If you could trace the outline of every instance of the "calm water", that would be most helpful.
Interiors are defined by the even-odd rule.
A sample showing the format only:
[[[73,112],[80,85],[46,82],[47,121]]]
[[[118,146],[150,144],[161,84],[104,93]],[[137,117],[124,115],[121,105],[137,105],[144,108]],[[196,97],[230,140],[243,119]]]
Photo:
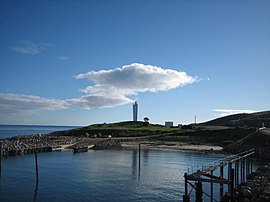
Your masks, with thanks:
[[[207,154],[196,152],[188,152],[172,150],[171,151],[149,150],[142,150],[141,155],[141,168],[139,173],[138,164],[138,154],[137,150],[103,150],[99,151],[91,151],[84,153],[74,154],[71,152],[62,152],[38,153],[39,165],[39,179],[38,188],[36,191],[35,176],[35,168],[34,155],[30,155],[11,157],[3,160],[2,165],[2,176],[0,180],[0,202],[13,201],[49,201],[64,201],[68,202],[77,201],[94,201],[98,202],[107,201],[130,201],[182,201],[182,196],[184,192],[184,186],[183,175],[187,171],[188,167],[194,164],[210,162],[224,157],[224,155],[218,154]],[[215,195],[218,196],[218,191],[215,191]]]
[[[66,130],[76,128],[79,126],[47,126],[29,125],[0,125],[0,138],[4,138],[9,137],[20,135],[39,134],[45,134],[56,131]]]

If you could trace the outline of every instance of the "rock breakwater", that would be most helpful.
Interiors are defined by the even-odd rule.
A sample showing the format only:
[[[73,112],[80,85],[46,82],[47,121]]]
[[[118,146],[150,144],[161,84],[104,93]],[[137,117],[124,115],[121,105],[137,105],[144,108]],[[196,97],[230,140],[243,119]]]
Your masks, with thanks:
[[[256,170],[256,172],[250,174],[247,178],[247,182],[242,183],[238,186],[235,189],[234,198],[236,199],[233,201],[242,202],[270,202],[270,168],[269,164],[264,166],[260,167]]]

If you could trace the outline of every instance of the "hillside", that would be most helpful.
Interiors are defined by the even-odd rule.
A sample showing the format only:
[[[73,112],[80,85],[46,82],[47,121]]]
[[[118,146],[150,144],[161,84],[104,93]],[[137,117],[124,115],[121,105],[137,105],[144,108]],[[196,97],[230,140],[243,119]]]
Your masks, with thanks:
[[[57,135],[71,136],[84,137],[106,137],[110,135],[113,137],[131,137],[140,136],[153,135],[159,133],[166,133],[175,131],[179,131],[180,129],[176,127],[177,128],[166,127],[162,125],[146,123],[144,122],[139,122],[127,121],[125,122],[111,123],[95,124],[80,128],[69,130],[57,132]]]
[[[237,152],[252,148],[256,148],[256,156],[261,153],[265,154],[264,158],[269,159],[270,155],[265,155],[270,152],[270,134],[265,134],[260,130],[253,127],[257,125],[261,127],[261,122],[264,121],[265,125],[269,124],[269,119],[270,111],[251,114],[241,114],[224,117],[203,124],[193,125],[189,125],[192,127],[182,127],[182,129],[175,127],[166,127],[162,125],[146,123],[144,122],[135,122],[129,121],[125,122],[111,123],[95,124],[80,128],[52,133],[51,135],[81,137],[85,137],[83,143],[91,142],[91,144],[95,141],[102,141],[102,138],[112,137],[111,141],[115,140],[124,139],[129,141],[138,139],[138,137],[147,140],[155,142],[170,142],[174,144],[177,142],[191,144],[205,144],[216,145],[224,147],[224,150],[230,152]],[[237,119],[242,124],[249,127],[224,127],[231,121]]]
[[[270,127],[270,111],[264,111],[262,112],[261,112],[249,114],[243,113],[245,114],[237,114],[223,117],[219,118],[203,123],[199,124],[200,125],[209,125],[224,126],[228,126],[247,127],[257,127],[257,128],[262,126],[262,123],[264,123],[265,127]]]

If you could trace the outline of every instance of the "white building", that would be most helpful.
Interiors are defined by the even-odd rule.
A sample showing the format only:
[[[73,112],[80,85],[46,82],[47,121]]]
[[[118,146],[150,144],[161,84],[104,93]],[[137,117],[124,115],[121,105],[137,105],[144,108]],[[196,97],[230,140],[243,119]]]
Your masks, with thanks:
[[[133,105],[133,121],[136,122],[137,122],[138,118],[138,104],[136,100],[135,103]]]
[[[165,126],[170,127],[174,126],[173,125],[173,122],[171,121],[166,121],[165,124]]]

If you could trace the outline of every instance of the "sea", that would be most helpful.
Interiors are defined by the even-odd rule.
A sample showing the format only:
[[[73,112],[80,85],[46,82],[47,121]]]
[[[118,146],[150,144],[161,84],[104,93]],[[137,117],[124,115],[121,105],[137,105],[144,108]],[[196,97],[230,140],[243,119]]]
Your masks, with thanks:
[[[209,164],[227,156],[223,154],[208,153],[191,151],[150,149],[146,147],[142,146],[140,164],[139,163],[139,154],[138,149],[98,150],[97,151],[91,150],[81,153],[74,153],[70,151],[39,153],[37,154],[38,164],[38,182],[36,181],[35,158],[33,154],[9,157],[2,159],[0,181],[0,202],[58,202],[72,202],[76,201],[85,202],[135,202],[140,201],[145,202],[164,201],[182,201],[184,192],[184,173],[195,171],[203,165]],[[49,126],[32,128],[34,133],[42,133],[46,131],[51,131],[62,128],[53,126],[51,129]],[[219,186],[214,184],[214,197],[219,202]],[[188,191],[192,199],[191,201],[195,201],[195,193],[190,185]],[[15,126],[16,129],[22,127],[20,134],[28,134],[27,129],[21,126]],[[203,187],[204,191],[209,193],[210,185],[203,182]],[[16,130],[8,127],[4,131]],[[205,194],[204,201],[209,201],[209,199]],[[5,133],[7,137],[12,133]]]
[[[2,138],[6,138],[20,135],[24,135],[41,134],[45,134],[57,131],[60,131],[72,129],[81,127],[83,126],[55,126],[37,125],[0,125],[0,139]]]

